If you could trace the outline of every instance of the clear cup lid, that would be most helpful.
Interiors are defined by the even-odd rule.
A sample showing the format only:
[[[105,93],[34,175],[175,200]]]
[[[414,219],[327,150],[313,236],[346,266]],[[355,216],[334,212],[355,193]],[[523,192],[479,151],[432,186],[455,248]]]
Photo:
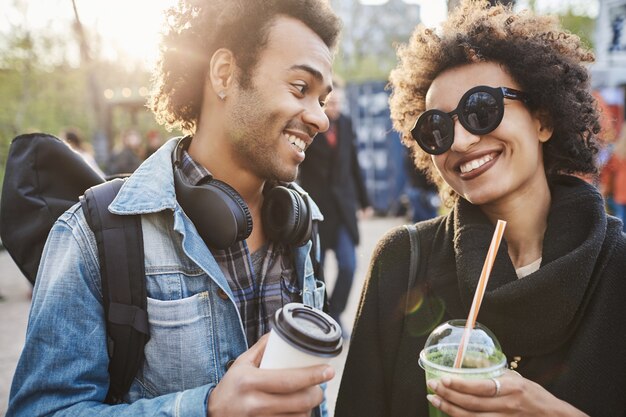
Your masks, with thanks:
[[[440,325],[431,332],[420,355],[420,364],[423,368],[426,363],[429,367],[439,368],[448,368],[453,367],[465,327],[465,320],[451,320]],[[461,368],[472,369],[500,368],[506,364],[506,357],[502,352],[501,345],[493,333],[485,326],[477,322],[471,331]]]

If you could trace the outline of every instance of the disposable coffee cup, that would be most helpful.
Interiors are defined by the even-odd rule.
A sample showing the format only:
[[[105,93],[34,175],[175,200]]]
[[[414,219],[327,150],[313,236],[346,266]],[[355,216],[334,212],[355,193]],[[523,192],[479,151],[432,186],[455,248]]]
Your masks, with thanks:
[[[329,361],[339,355],[342,349],[342,335],[340,327],[334,319],[322,311],[300,303],[290,303],[276,311],[271,320],[272,328],[260,366],[261,368],[270,369],[295,368],[329,363]]]
[[[489,329],[477,322],[470,334],[468,345],[460,368],[455,368],[454,364],[464,329],[465,320],[451,320],[437,327],[429,336],[424,347],[419,356],[419,365],[425,370],[426,382],[446,376],[470,379],[477,379],[494,378],[502,375],[506,367],[506,358],[497,339]],[[449,415],[434,407],[429,402],[429,417],[449,417]],[[427,394],[434,393],[427,387]]]

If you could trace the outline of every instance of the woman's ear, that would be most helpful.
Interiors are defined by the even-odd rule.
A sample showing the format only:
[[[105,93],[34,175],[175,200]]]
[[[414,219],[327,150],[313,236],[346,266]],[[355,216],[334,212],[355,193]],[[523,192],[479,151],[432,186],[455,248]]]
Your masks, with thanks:
[[[536,128],[537,136],[540,142],[543,143],[547,142],[552,136],[554,130],[551,118],[548,112],[543,110],[539,110],[534,113],[535,124]]]
[[[231,50],[220,48],[214,52],[211,58],[204,87],[211,91],[212,94],[223,100],[227,97],[229,88],[231,87],[234,77],[236,65],[234,56]]]

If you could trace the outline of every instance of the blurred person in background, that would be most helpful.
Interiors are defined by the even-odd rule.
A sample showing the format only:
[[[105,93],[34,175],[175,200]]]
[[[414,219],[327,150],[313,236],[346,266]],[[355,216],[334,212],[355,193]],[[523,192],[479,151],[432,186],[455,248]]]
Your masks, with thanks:
[[[400,226],[383,237],[375,250],[356,319],[336,405],[335,417],[427,416],[431,405],[437,414],[454,417],[485,416],[626,416],[626,344],[624,296],[626,292],[626,237],[619,221],[605,213],[603,199],[595,187],[577,177],[581,174],[598,174],[594,159],[600,127],[597,104],[590,91],[590,77],[586,66],[594,57],[577,36],[563,31],[556,16],[538,16],[528,11],[516,12],[502,5],[490,7],[487,1],[463,0],[438,30],[418,26],[408,43],[398,49],[399,63],[390,75],[392,120],[405,145],[414,149],[416,167],[427,171],[439,188],[450,213],[416,224],[420,248],[418,274],[409,278],[411,245],[408,229]],[[472,379],[444,377],[427,381],[417,359],[431,331],[444,321],[467,318],[498,219],[508,222],[478,313],[478,321],[496,334],[511,369],[494,378]]]
[[[164,140],[161,134],[158,130],[154,129],[149,131],[146,135],[146,139],[147,141],[146,145],[145,160],[149,157],[164,144]]]
[[[357,212],[362,217],[370,217],[372,211],[358,160],[356,136],[350,118],[341,113],[344,91],[340,81],[335,78],[335,88],[326,103],[325,110],[330,122],[329,129],[318,136],[308,149],[306,158],[301,165],[299,182],[318,205],[324,217],[324,221],[320,224],[320,242],[322,265],[328,250],[333,251],[337,262],[337,274],[334,287],[329,298],[329,308],[331,316],[341,324],[340,317],[345,309],[351,289],[356,267],[356,247],[359,243],[359,233],[357,221]],[[344,338],[349,336],[344,328]]]
[[[607,162],[602,168],[600,178],[600,190],[607,200],[611,199],[610,207],[614,215],[624,222],[624,231],[626,231],[626,123],[623,124],[619,135],[615,143],[611,154]]]
[[[180,128],[188,135],[168,141],[127,178],[108,210],[119,215],[141,215],[150,338],[143,351],[145,357],[127,392],[110,397],[109,353],[96,242],[79,203],[62,215],[50,232],[38,274],[24,347],[14,378],[7,417],[68,416],[164,416],[326,416],[322,384],[334,378],[333,366],[323,365],[286,369],[259,369],[267,341],[271,316],[286,303],[303,302],[321,309],[325,290],[313,274],[311,223],[322,218],[318,208],[293,181],[315,135],[330,124],[322,106],[332,89],[332,63],[341,23],[325,0],[182,0],[167,11],[167,28],[156,73],[151,109],[167,128]],[[310,215],[275,222],[287,237],[278,236],[261,220],[265,204],[277,191],[289,209]],[[234,218],[237,205],[242,222],[227,229],[211,215],[227,204]],[[279,213],[268,203],[269,216]],[[133,166],[115,171],[131,171]]]
[[[61,136],[70,147],[82,156],[85,161],[99,174],[104,178],[105,176],[104,172],[99,167],[93,155],[93,152],[89,144],[84,141],[82,133],[76,128],[69,128],[62,132]]]
[[[404,159],[405,168],[408,179],[407,186],[407,194],[410,206],[409,209],[412,223],[416,223],[421,221],[430,219],[436,216],[440,204],[436,186],[429,179],[425,173],[414,166],[411,154],[407,152]]]
[[[118,175],[131,174],[138,168],[142,161],[142,157],[143,153],[142,148],[143,142],[140,132],[135,129],[127,129],[121,133],[121,139],[120,148],[111,155],[107,164],[107,174],[113,176]]]

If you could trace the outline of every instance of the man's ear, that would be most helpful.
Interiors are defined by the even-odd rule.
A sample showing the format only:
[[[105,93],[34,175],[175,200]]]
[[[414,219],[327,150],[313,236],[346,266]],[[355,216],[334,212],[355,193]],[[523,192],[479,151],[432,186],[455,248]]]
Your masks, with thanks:
[[[552,136],[554,130],[551,118],[548,112],[543,110],[537,110],[534,115],[536,129],[538,138],[541,143],[547,142]]]
[[[232,51],[224,48],[220,48],[214,52],[211,58],[206,80],[206,86],[213,90],[212,91],[214,95],[224,100],[228,94],[228,90],[233,83],[236,65],[235,59]]]

